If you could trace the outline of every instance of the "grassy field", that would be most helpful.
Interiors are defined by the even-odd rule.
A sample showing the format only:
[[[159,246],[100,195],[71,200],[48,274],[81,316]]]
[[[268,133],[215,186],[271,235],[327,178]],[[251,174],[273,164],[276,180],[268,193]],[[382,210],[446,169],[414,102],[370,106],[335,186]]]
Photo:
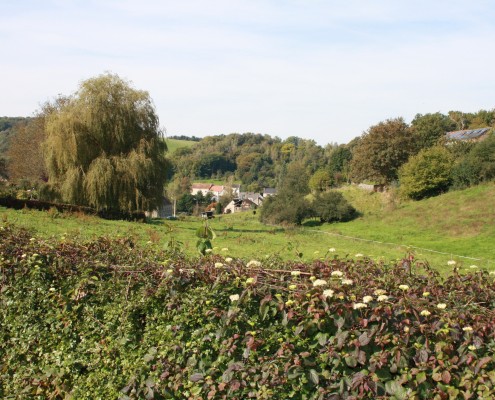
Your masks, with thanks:
[[[171,154],[177,149],[183,147],[189,147],[193,146],[198,142],[192,141],[183,140],[171,139],[166,139],[167,149],[168,147],[168,153]]]
[[[344,193],[362,213],[361,217],[349,223],[327,224],[321,225],[315,221],[307,221],[302,228],[285,228],[262,225],[252,212],[218,216],[208,222],[217,235],[213,243],[216,252],[228,256],[246,259],[265,259],[274,255],[286,260],[297,260],[310,261],[317,258],[332,256],[328,249],[335,249],[339,255],[355,258],[357,253],[379,260],[389,261],[404,257],[411,250],[417,259],[426,260],[443,274],[448,274],[453,268],[447,264],[452,259],[465,271],[473,265],[495,271],[495,207],[493,201],[495,197],[495,185],[491,184],[462,191],[453,192],[434,198],[418,202],[410,202],[392,206],[387,194],[372,194],[351,188]],[[0,220],[35,229],[39,236],[76,237],[87,239],[104,235],[114,236],[118,235],[134,237],[136,241],[152,246],[165,246],[172,238],[180,242],[185,252],[191,255],[196,254],[196,229],[204,223],[199,217],[192,217],[174,221],[154,220],[149,223],[137,223],[104,220],[84,215],[69,215],[50,212],[46,213],[27,210],[16,211],[0,208]]]

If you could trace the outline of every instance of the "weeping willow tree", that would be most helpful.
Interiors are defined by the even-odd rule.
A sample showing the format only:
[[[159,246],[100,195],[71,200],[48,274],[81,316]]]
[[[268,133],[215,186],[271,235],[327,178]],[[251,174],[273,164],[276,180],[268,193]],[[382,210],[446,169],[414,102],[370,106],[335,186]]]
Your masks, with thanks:
[[[161,200],[166,177],[167,163],[165,157],[166,145],[160,134],[159,121],[152,102],[147,92],[132,88],[129,83],[113,74],[104,74],[81,83],[78,91],[48,115],[45,123],[46,139],[43,147],[49,184],[62,200],[74,204],[91,206],[99,210],[104,209],[125,211],[152,210]]]

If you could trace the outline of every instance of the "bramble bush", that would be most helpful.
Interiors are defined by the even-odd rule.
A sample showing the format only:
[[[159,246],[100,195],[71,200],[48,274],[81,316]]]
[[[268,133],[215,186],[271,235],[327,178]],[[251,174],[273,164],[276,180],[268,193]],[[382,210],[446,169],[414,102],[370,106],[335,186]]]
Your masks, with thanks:
[[[0,228],[0,397],[16,399],[249,399],[492,399],[495,394],[494,323],[495,289],[492,275],[482,271],[461,275],[455,272],[444,281],[426,264],[409,257],[395,263],[376,262],[360,255],[340,258],[332,251],[310,264],[280,262],[275,259],[247,262],[210,253],[199,258],[186,259],[174,244],[166,251],[157,251],[151,244],[140,248],[127,238],[101,238],[86,242],[37,238],[30,232],[4,223]]]

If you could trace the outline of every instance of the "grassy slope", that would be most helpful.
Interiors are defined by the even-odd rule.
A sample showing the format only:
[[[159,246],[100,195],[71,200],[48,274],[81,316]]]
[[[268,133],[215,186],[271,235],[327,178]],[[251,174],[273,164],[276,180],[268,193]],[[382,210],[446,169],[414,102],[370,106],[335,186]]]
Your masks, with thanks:
[[[284,259],[297,259],[297,252],[302,252],[304,261],[331,255],[327,252],[329,248],[335,248],[340,256],[348,254],[352,257],[359,253],[387,261],[403,257],[408,251],[407,244],[446,253],[442,254],[415,249],[416,258],[428,261],[443,273],[448,273],[453,268],[446,266],[451,257],[465,268],[473,264],[495,270],[495,212],[493,200],[495,196],[495,185],[491,184],[461,191],[453,192],[434,198],[418,202],[405,203],[392,210],[386,196],[347,189],[346,194],[364,215],[355,221],[347,223],[318,225],[309,221],[303,229],[285,229],[261,225],[251,212],[217,217],[209,221],[217,236],[213,243],[217,252],[233,257],[261,259],[268,255],[278,255]],[[70,216],[22,210],[17,212],[0,207],[0,218],[6,221],[33,228],[43,236],[78,236],[86,238],[102,235],[118,235],[133,236],[139,241],[154,246],[163,246],[172,238],[181,242],[187,254],[196,254],[195,246],[196,240],[195,231],[203,223],[198,217],[190,217],[183,221],[154,221],[150,224],[131,223],[119,221],[108,221],[86,216]],[[342,237],[334,234],[340,234],[394,244],[381,244]],[[456,255],[483,259],[479,260],[464,259]],[[222,252],[223,247],[230,250]]]
[[[168,147],[168,153],[172,154],[176,149],[183,147],[189,147],[193,146],[198,142],[192,141],[183,140],[171,139],[166,139],[167,149]]]
[[[495,248],[493,244],[495,237],[495,184],[488,184],[460,191],[455,191],[436,197],[417,202],[407,202],[394,207],[386,194],[361,192],[357,189],[349,191],[344,195],[365,215],[350,223],[327,225],[321,228],[329,232],[379,241],[413,246],[453,254],[455,260],[457,255],[482,259],[486,264],[487,260],[495,261]],[[423,257],[429,257],[433,253],[421,250],[415,250]],[[476,262],[465,259],[464,264]],[[491,263],[492,269],[495,264]],[[462,257],[457,260],[462,261]]]

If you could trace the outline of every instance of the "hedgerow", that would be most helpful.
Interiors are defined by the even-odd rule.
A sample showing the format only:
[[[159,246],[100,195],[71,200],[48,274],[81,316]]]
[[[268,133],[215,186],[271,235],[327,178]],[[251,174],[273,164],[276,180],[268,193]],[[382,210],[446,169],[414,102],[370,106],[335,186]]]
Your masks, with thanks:
[[[37,238],[30,232],[8,224],[0,227],[0,397],[16,399],[264,399],[489,399],[495,396],[494,317],[495,295],[493,277],[481,270],[464,276],[454,273],[444,281],[427,264],[414,261],[412,257],[393,263],[376,262],[360,255],[340,258],[332,252],[310,264],[280,262],[275,259],[249,262],[206,253],[204,257],[188,260],[172,245],[169,251],[158,251],[151,246],[139,247],[126,238],[100,238],[85,242]]]

